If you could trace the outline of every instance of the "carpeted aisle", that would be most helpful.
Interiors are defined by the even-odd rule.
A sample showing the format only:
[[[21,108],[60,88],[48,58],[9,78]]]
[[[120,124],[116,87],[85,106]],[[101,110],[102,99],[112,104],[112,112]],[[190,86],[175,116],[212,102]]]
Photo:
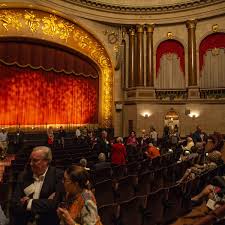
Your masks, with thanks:
[[[170,225],[193,225],[194,223],[195,222],[201,218],[207,215],[211,210],[206,207],[206,202],[203,202],[200,206],[194,207],[191,212],[181,217],[173,223]]]

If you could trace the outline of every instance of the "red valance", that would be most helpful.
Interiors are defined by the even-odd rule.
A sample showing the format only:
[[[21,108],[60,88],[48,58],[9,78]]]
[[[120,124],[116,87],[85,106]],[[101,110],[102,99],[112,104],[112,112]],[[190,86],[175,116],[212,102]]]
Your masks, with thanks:
[[[81,75],[87,77],[97,78],[98,76],[97,66],[89,59],[72,50],[68,49],[63,49],[58,46],[54,46],[49,43],[42,42],[38,43],[26,40],[21,41],[17,40],[0,40],[0,61],[7,65],[16,65],[22,67],[29,67],[33,69],[41,69],[46,71],[63,72],[67,74]]]
[[[225,48],[225,33],[215,33],[208,36],[204,39],[202,41],[199,48],[199,62],[200,66],[199,67],[201,72],[204,63],[203,60],[203,58],[207,51],[211,49],[218,48]]]
[[[158,73],[160,66],[160,61],[161,57],[165,54],[172,53],[177,54],[180,59],[180,65],[181,69],[183,72],[183,74],[185,74],[185,70],[184,55],[184,48],[182,44],[178,41],[174,40],[167,40],[160,43],[160,44],[157,49],[156,58],[156,75],[158,75]]]

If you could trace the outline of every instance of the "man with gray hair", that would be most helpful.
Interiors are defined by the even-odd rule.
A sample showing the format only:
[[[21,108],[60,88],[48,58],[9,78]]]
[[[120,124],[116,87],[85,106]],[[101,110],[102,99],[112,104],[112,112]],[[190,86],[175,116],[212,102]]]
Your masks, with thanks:
[[[12,214],[14,219],[13,224],[16,225],[23,225],[32,224],[41,225],[46,224],[51,225],[55,225],[60,224],[56,213],[56,209],[58,204],[61,199],[61,195],[63,192],[62,177],[63,179],[63,172],[51,166],[52,156],[51,149],[45,146],[39,146],[34,148],[30,156],[28,165],[26,169],[19,175],[16,188],[14,193],[12,197]]]
[[[106,157],[104,153],[100,153],[98,156],[98,158],[99,162],[94,165],[94,169],[98,170],[107,168],[111,168],[111,164],[110,162],[106,162]]]

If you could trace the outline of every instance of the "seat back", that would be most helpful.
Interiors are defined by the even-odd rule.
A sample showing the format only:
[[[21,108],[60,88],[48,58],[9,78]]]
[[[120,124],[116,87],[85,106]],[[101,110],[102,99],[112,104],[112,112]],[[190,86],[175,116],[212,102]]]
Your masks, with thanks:
[[[144,215],[146,204],[147,196],[137,196],[133,198],[120,204],[120,219],[121,225],[133,225],[131,224],[138,225],[142,225],[143,223]]]

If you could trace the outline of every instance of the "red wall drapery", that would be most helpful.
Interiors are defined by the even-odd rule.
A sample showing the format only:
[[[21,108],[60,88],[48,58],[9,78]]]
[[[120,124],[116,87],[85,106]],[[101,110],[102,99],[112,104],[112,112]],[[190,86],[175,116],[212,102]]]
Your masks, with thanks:
[[[216,33],[212,34],[203,39],[199,47],[199,66],[201,72],[204,63],[203,60],[203,58],[207,51],[211,49],[218,48],[225,48],[225,33]]]
[[[167,40],[160,43],[160,44],[157,49],[156,56],[156,74],[157,76],[159,71],[160,65],[160,61],[161,57],[165,54],[172,53],[177,54],[180,59],[180,65],[181,69],[183,72],[183,74],[185,74],[185,70],[184,55],[184,48],[182,44],[179,41],[175,40]]]
[[[0,66],[0,125],[34,125],[57,124],[73,124],[98,123],[98,84],[99,80],[90,77],[86,78],[82,76],[67,75],[64,73],[47,72],[42,70],[33,70],[29,68],[20,68],[16,66],[7,66],[1,63]]]

